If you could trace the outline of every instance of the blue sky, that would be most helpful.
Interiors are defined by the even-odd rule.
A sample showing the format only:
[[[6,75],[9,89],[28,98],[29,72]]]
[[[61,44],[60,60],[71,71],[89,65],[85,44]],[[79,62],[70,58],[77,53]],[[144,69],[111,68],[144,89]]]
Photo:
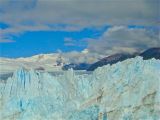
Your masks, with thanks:
[[[150,1],[146,0],[139,0],[135,1],[125,0],[118,1],[104,0],[88,0],[84,1],[80,0],[56,1],[46,0],[48,1],[40,0],[24,0],[20,1],[16,0],[15,1],[7,0],[0,0],[0,57],[11,57],[9,58],[26,57],[43,53],[53,53],[59,51],[63,52],[63,53],[75,51],[79,53],[86,49],[89,51],[88,55],[96,56],[101,55],[105,56],[119,52],[138,52],[145,49],[152,47],[160,47],[160,42],[158,33],[159,29],[158,25],[160,20],[159,16],[158,7],[158,0],[154,0]]]
[[[60,50],[63,52],[67,52],[75,50],[76,51],[81,51],[86,48],[87,44],[87,42],[83,41],[84,42],[79,42],[84,38],[94,38],[94,39],[101,35],[105,29],[106,28],[104,28],[99,30],[93,29],[84,29],[81,31],[68,32],[64,31],[41,31],[31,32],[27,32],[21,35],[11,37],[16,41],[12,42],[5,42],[0,44],[1,52],[1,56],[4,57],[25,57],[34,55],[39,54],[51,53],[56,52],[59,50]],[[75,41],[78,43],[75,45],[65,45],[65,38],[71,38]],[[6,25],[3,25],[2,28],[5,29],[6,29]],[[0,25],[2,25],[1,23]]]

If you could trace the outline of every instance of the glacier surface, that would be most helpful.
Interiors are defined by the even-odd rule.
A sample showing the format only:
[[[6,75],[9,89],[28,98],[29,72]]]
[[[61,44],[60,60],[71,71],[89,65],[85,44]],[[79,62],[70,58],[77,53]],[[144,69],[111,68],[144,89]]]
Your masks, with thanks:
[[[6,82],[0,82],[0,120],[159,120],[160,118],[160,61],[153,59],[144,61],[141,57],[137,57],[116,64],[111,66],[109,65],[96,69],[93,73],[89,74],[85,73],[81,74],[76,74],[72,69],[67,71],[62,71],[63,74],[52,75],[46,72],[40,72],[33,70],[28,70],[24,68],[21,68],[14,72],[12,77],[8,78]]]

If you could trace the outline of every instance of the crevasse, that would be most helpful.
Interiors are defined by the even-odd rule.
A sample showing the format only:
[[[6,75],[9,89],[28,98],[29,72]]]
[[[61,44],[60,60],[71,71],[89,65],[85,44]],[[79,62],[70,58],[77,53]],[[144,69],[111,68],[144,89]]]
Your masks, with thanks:
[[[141,57],[135,57],[137,58],[130,59],[123,62],[120,62],[111,66],[109,65],[96,69],[93,73],[89,74],[85,73],[81,74],[76,74],[76,72],[72,70],[66,71],[62,71],[63,74],[56,75],[52,75],[46,72],[40,72],[32,70],[28,70],[21,68],[14,72],[13,76],[8,79],[6,83],[0,83],[0,119],[3,120],[159,120],[160,118],[160,74],[160,61],[153,59],[144,61]]]

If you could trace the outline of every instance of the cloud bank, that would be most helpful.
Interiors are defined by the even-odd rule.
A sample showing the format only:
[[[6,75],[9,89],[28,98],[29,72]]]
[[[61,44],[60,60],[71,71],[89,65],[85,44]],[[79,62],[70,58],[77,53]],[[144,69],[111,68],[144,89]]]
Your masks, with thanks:
[[[158,4],[159,0],[136,0],[138,1],[132,0],[120,0],[122,1],[114,0],[62,0],[58,1],[48,0],[26,0],[20,1],[4,0],[0,0],[0,22],[10,25],[10,27],[4,30],[1,30],[2,34],[6,37],[10,34],[14,34],[13,35],[29,31],[45,31],[54,30],[73,31],[80,30],[84,28],[94,27],[96,28],[107,25],[131,25],[156,26],[159,21],[159,8]]]
[[[105,55],[113,54],[119,52],[127,52],[132,53],[146,49],[152,47],[160,47],[160,41],[158,33],[152,29],[138,28],[130,28],[122,26],[115,26],[108,29],[108,30],[104,32],[102,36],[98,39],[94,40],[95,39],[89,40],[89,44],[88,47],[89,51],[94,52]]]
[[[98,29],[105,26],[112,26],[104,32],[99,38],[95,39],[85,38],[80,41],[77,41],[72,38],[65,38],[64,43],[67,47],[81,45],[86,44],[88,53],[78,52],[74,51],[69,53],[66,53],[66,57],[72,58],[76,58],[75,63],[79,58],[79,61],[84,61],[85,59],[89,59],[90,62],[107,55],[119,52],[134,52],[146,49],[150,47],[160,47],[159,30],[158,26],[160,19],[159,4],[159,0],[58,0],[25,0],[21,1],[1,0],[0,3],[0,22],[10,26],[4,29],[0,29],[0,42],[13,42],[11,35],[13,36],[30,31],[80,31],[86,28],[91,28]],[[132,26],[143,26],[137,28],[127,27],[131,25]]]
[[[87,39],[82,41],[86,41],[88,44],[87,48],[83,51],[88,51],[86,52],[75,52],[77,51],[67,53],[63,53],[64,57],[69,59],[74,63],[79,62],[77,63],[82,63],[85,61],[89,63],[92,63],[104,57],[108,56],[112,54],[121,53],[130,53],[132,54],[137,52],[141,52],[149,48],[154,47],[160,47],[160,37],[158,33],[158,30],[153,29],[139,28],[131,28],[124,26],[113,26],[106,30],[99,38],[95,39]],[[75,40],[67,39],[65,40],[70,43],[71,42]]]

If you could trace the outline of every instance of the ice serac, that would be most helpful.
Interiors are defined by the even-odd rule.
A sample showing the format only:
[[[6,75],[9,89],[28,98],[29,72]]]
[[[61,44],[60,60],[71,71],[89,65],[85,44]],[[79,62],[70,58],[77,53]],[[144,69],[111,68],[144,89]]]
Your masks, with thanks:
[[[109,65],[96,69],[93,73],[89,74],[85,73],[81,74],[77,74],[74,70],[62,71],[63,74],[53,75],[43,72],[39,72],[32,70],[27,70],[22,68],[14,72],[14,75],[8,79],[6,83],[0,83],[0,119],[5,120],[73,120],[159,120],[160,118],[160,61],[154,59],[148,60],[144,60],[140,57],[136,57],[122,62],[120,62],[111,66]]]

